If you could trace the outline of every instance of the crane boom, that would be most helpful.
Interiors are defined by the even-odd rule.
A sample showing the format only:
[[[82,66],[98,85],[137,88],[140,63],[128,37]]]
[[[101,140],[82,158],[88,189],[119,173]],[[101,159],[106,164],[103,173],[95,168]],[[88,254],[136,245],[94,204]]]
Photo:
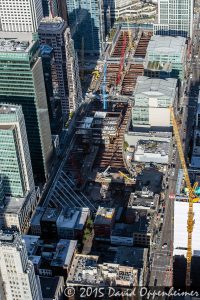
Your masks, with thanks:
[[[121,51],[120,62],[119,70],[117,76],[116,84],[118,85],[120,83],[122,70],[123,70],[124,62],[126,47],[126,35],[124,35],[123,38],[123,42]]]
[[[174,134],[176,141],[179,155],[184,174],[186,185],[189,191],[189,205],[187,223],[187,231],[188,235],[187,242],[187,258],[186,256],[187,261],[186,272],[186,287],[189,288],[191,283],[191,269],[192,249],[192,235],[194,223],[194,221],[193,202],[196,202],[196,198],[195,191],[197,184],[196,182],[192,188],[185,159],[180,136],[179,131],[174,113],[173,108],[170,108],[171,116],[173,127]]]
[[[130,181],[134,181],[134,179],[129,177],[125,174],[123,172],[119,171],[119,174],[125,178]]]

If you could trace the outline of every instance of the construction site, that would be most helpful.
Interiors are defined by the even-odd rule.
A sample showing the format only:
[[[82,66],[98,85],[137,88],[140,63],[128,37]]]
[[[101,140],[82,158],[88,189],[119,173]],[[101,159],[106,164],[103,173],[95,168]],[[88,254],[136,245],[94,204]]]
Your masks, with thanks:
[[[172,275],[173,249],[167,242],[171,240],[172,228],[172,219],[173,209],[170,209],[169,196],[173,197],[169,190],[175,186],[175,143],[177,148],[186,179],[187,187],[191,189],[177,123],[172,111],[167,111],[172,122],[166,130],[161,129],[152,131],[150,127],[140,133],[140,126],[137,132],[132,130],[132,113],[136,107],[135,102],[138,76],[144,76],[144,66],[146,55],[149,51],[148,46],[152,36],[152,31],[141,29],[132,29],[128,28],[115,30],[113,42],[108,45],[103,58],[92,72],[92,80],[86,94],[84,107],[78,113],[75,122],[73,138],[66,155],[63,159],[61,166],[43,204],[45,206],[66,208],[66,207],[88,207],[94,217],[99,207],[116,210],[116,215],[125,209],[138,211],[132,225],[124,217],[128,212],[123,212],[116,225],[106,238],[114,244],[127,243],[126,245],[135,244],[155,250],[155,245],[159,245],[159,250],[171,247],[169,253],[161,263],[155,256],[153,264],[151,283],[155,285],[156,271],[156,264],[168,266],[162,275],[169,271]],[[169,230],[163,235],[165,207],[167,207],[168,213]],[[186,272],[187,287],[189,281],[191,261],[187,261]],[[141,232],[136,230],[132,238],[133,226],[138,225],[141,230],[142,221],[145,229]],[[188,248],[187,255],[191,256],[191,242],[187,240]],[[128,134],[134,144],[126,142]],[[167,103],[162,109],[169,110],[169,106]],[[174,130],[174,141],[172,137],[172,126]],[[156,104],[152,109],[156,109],[160,106]],[[157,94],[158,90],[154,88],[153,92]],[[147,230],[148,226],[152,221],[152,226]],[[103,238],[96,236],[96,240]],[[145,211],[152,210],[151,214]],[[188,218],[189,223],[193,220]]]
[[[134,191],[137,182],[137,178],[142,172],[146,164],[136,164],[133,171],[127,161],[125,135],[130,128],[132,108],[134,104],[132,97],[138,76],[143,75],[144,70],[143,65],[147,47],[153,32],[138,29],[130,30],[128,27],[127,30],[116,30],[113,40],[105,54],[105,60],[99,63],[94,72],[88,95],[87,107],[79,113],[76,119],[74,141],[67,156],[63,159],[63,164],[51,190],[49,192],[44,205],[57,206],[87,206],[94,212],[99,205],[107,207],[123,207],[127,206],[130,193]]]

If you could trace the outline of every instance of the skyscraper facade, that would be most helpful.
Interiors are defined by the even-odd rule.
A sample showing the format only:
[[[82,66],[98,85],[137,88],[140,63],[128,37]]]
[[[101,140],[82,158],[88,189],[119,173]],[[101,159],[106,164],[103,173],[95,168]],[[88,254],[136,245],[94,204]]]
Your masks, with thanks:
[[[71,112],[76,110],[82,101],[82,90],[80,80],[79,72],[78,59],[77,54],[74,48],[74,42],[72,39],[71,35],[70,28],[67,28],[64,35],[65,39],[65,46],[67,61],[66,59],[67,75],[68,80],[69,96],[69,111]]]
[[[45,87],[42,64],[39,47],[39,42],[33,40],[31,33],[18,33],[2,32],[0,40],[0,102],[7,103],[18,104],[22,106],[26,126],[32,164],[34,175],[37,175],[38,179],[44,181],[48,176],[51,167],[53,150],[50,127]]]
[[[34,300],[42,300],[42,296],[41,289],[38,277],[34,274],[34,267],[32,263],[28,259],[26,247],[25,243],[21,237],[18,233],[6,233],[0,230],[0,253],[1,251],[0,260],[0,299],[13,300],[19,299]]]
[[[54,62],[52,66],[57,71],[53,73],[52,79],[53,83],[54,97],[60,99],[61,107],[62,109],[63,121],[65,121],[69,112],[70,111],[75,109],[76,105],[75,103],[79,103],[82,99],[80,88],[79,72],[76,54],[74,50],[73,43],[67,23],[60,17],[51,18],[45,17],[41,22],[38,30],[41,45],[47,45],[53,48],[54,58]]]
[[[47,99],[48,109],[51,128],[52,135],[53,134],[59,134],[59,133],[62,129],[63,125],[62,118],[61,103],[60,99],[58,95],[57,87],[58,86],[53,83],[53,80],[57,82],[56,78],[57,78],[56,72],[54,55],[53,48],[47,45],[41,45],[40,50],[41,48],[41,54],[43,67],[45,83]]]
[[[0,227],[9,228],[13,227],[22,232],[26,232],[29,225],[29,221],[32,213],[36,207],[37,201],[30,156],[24,118],[21,106],[8,104],[0,104],[0,150],[1,154],[0,159],[0,204],[1,208],[0,213]]]
[[[46,17],[51,16],[49,15],[53,16],[51,17],[58,16],[58,7],[57,0],[42,0],[43,16]]]
[[[74,41],[76,50],[81,51],[84,45],[84,53],[87,54],[99,56],[102,52],[104,47],[105,36],[104,13],[104,8],[102,0],[90,0],[86,1],[74,0],[67,0],[68,20],[71,31],[72,37]]]
[[[6,195],[13,196],[24,197],[30,190],[34,190],[34,183],[32,170],[29,150],[24,119],[21,106],[17,106],[6,104],[0,104],[0,150],[1,154],[0,159],[0,171],[3,182],[4,191]]]
[[[193,0],[158,0],[158,24],[154,24],[154,33],[157,34],[164,35],[168,35],[188,37],[192,38],[193,22]]]
[[[40,22],[43,16],[42,5],[42,4],[41,0],[21,0],[17,1],[13,0],[0,0],[0,29],[1,31],[24,32],[36,32],[38,28]]]

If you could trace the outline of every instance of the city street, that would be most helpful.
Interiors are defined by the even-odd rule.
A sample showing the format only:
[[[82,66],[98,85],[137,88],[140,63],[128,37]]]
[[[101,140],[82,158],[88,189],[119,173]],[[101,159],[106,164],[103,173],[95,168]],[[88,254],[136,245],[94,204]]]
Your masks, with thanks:
[[[181,168],[178,154],[176,151],[176,155],[174,160],[176,163],[175,173],[174,176],[169,176],[168,186],[169,187],[165,195],[165,214],[162,233],[161,234],[160,243],[157,247],[152,256],[152,260],[150,280],[150,286],[173,286],[173,239],[174,217],[174,204],[173,197],[168,196],[175,195],[176,185],[176,180],[178,173],[178,169]],[[198,25],[199,23],[199,14],[197,14],[194,23],[194,46],[192,49],[192,56],[191,67],[192,77],[189,72],[189,77],[188,82],[186,85],[186,93],[187,94],[183,95],[182,101],[183,113],[181,117],[182,123],[180,130],[180,134],[183,142],[183,147],[187,158],[193,129],[194,117],[196,110],[199,89],[200,67],[199,45],[200,37]],[[161,247],[166,244],[165,250]]]

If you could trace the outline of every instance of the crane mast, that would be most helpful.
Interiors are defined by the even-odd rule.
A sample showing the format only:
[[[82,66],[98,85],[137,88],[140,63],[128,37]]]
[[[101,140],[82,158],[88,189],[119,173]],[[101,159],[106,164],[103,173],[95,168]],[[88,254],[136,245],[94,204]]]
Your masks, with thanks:
[[[186,275],[186,287],[189,288],[191,283],[191,269],[192,249],[192,235],[194,223],[194,221],[193,202],[196,202],[197,200],[195,193],[195,190],[197,186],[196,182],[192,188],[191,184],[186,163],[182,146],[182,144],[180,136],[178,127],[174,113],[173,108],[170,108],[172,122],[173,126],[173,130],[176,141],[177,146],[180,159],[185,179],[185,182],[187,187],[189,191],[189,205],[187,221],[187,232],[188,236],[187,241],[187,255],[186,260],[187,258]]]
[[[122,50],[121,48],[120,63],[119,70],[117,76],[116,84],[118,85],[120,83],[122,71],[123,69],[125,56],[126,48],[126,36],[124,33],[123,39]]]

